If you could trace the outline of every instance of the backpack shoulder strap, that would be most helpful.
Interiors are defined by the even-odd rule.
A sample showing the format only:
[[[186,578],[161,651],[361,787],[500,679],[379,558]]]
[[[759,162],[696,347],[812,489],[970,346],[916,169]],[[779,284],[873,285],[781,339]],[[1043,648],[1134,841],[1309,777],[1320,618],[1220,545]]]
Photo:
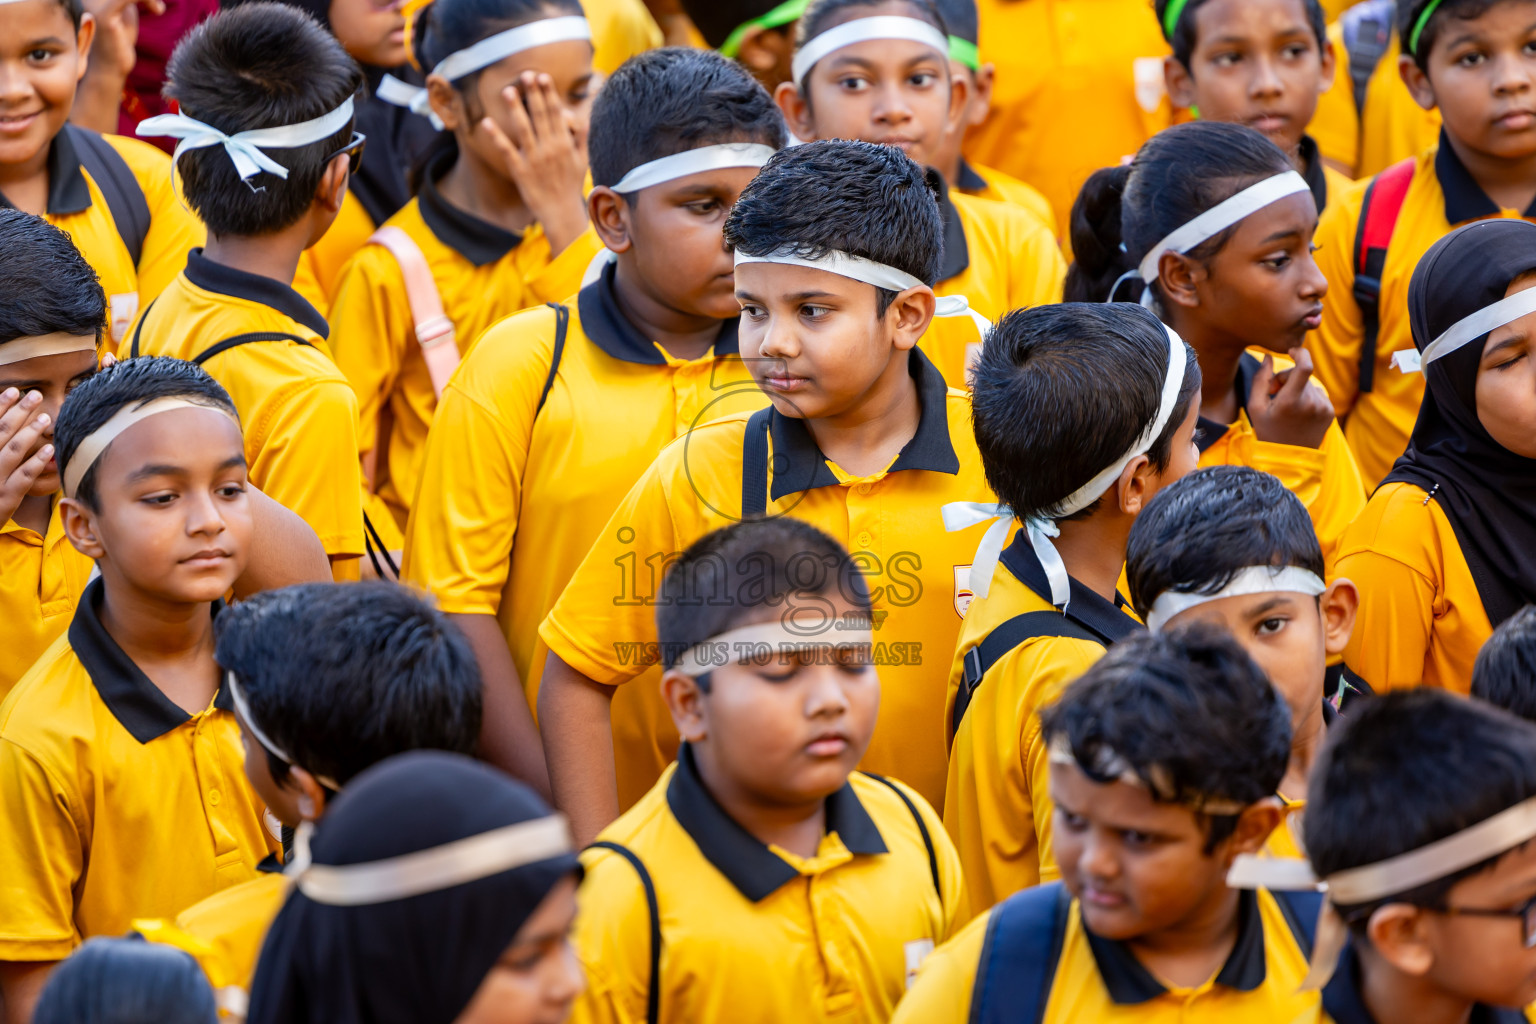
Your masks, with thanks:
[[[868,777],[890,788],[902,801],[911,815],[918,829],[926,849],[933,885],[942,902],[943,892],[935,845],[927,825],[917,807],[905,792],[891,780],[883,776],[868,772],[862,772]]]
[[[414,326],[414,332],[428,369],[436,396],[440,399],[444,388],[460,361],[453,322],[446,316],[438,289],[425,256],[415,241],[403,229],[388,225],[378,228],[367,243],[381,245],[394,257],[401,271],[406,295]]]
[[[659,1024],[660,982],[660,961],[662,946],[658,900],[652,878],[638,855],[621,844],[600,840],[592,843],[587,849],[606,849],[624,858],[636,871],[645,893],[650,919],[650,973],[647,1003],[647,1024]]]
[[[1072,899],[1060,881],[1021,890],[994,908],[990,916],[973,988],[969,1017],[970,1024],[1038,1024],[1043,1020],[1061,953]]]
[[[1354,250],[1354,278],[1353,294],[1362,315],[1363,334],[1359,365],[1359,392],[1372,392],[1380,331],[1380,303],[1383,273],[1388,250],[1415,171],[1416,158],[1408,158],[1379,173],[1366,189],[1360,214]]]
[[[140,338],[149,314],[159,297],[149,303],[140,316],[131,339],[129,354],[130,359],[140,356]]]
[[[1269,890],[1279,907],[1304,958],[1311,959],[1316,937],[1317,923],[1322,910],[1323,895],[1315,891],[1288,891]]]
[[[752,414],[747,423],[743,449],[741,496],[743,520],[762,515],[766,512],[767,499],[768,447],[768,431],[770,420],[771,406]]]
[[[1102,644],[1102,640],[1064,614],[1053,610],[1042,610],[1022,614],[1007,620],[996,627],[964,655],[963,663],[964,669],[950,724],[950,736],[952,740],[984,676],[1003,657],[1026,641],[1041,637],[1065,637],[1086,640]]]
[[[535,420],[544,405],[556,379],[568,334],[570,311],[568,307],[557,303],[546,303],[556,313],[556,329],[551,364],[539,398],[534,416]]]
[[[191,360],[198,365],[202,365],[214,357],[234,348],[253,343],[283,341],[291,341],[309,347],[313,347],[312,342],[302,336],[281,332],[250,332],[223,339],[203,351]]]
[[[1338,18],[1342,28],[1347,59],[1347,68],[1357,111],[1363,111],[1369,82],[1381,60],[1390,46],[1395,14],[1395,0],[1367,0],[1356,4]]]
[[[128,164],[112,145],[95,132],[71,125],[67,127],[79,160],[101,191],[117,231],[129,253],[135,268],[139,267],[145,240],[151,225],[151,213],[143,190]]]

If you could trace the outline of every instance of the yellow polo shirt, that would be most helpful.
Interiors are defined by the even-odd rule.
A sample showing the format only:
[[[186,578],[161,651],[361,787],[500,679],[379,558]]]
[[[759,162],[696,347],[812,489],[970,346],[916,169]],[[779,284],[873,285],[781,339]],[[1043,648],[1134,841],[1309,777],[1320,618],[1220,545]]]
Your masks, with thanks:
[[[431,593],[446,613],[497,615],[531,707],[535,705],[547,651],[537,629],[624,495],[665,445],[699,423],[767,404],[738,353],[738,320],[725,321],[713,349],[692,361],[673,357],[634,328],[617,304],[611,268],[569,302],[566,342],[546,397],[556,332],[557,311],[543,305],[500,321],[482,336],[447,389],[427,442],[420,488],[408,527],[404,571],[406,581]],[[615,718],[671,722],[657,687],[623,687],[615,699]]]
[[[760,842],[726,814],[702,780],[692,751],[684,745],[676,762],[638,804],[601,833],[598,841],[618,843],[639,858],[653,883],[661,924],[659,1021],[680,1024],[714,1021],[736,1024],[832,1021],[871,1024],[887,1022],[918,962],[962,920],[964,890],[959,863],[933,811],[917,794],[857,772],[826,801],[826,833],[814,857],[804,858]],[[572,1024],[645,1024],[650,986],[650,910],[637,869],[616,851],[592,847],[582,857],[586,869],[575,939],[589,982],[571,1017]]]
[[[69,628],[0,704],[0,859],[0,961],[48,961],[61,959],[88,937],[123,934],[135,917],[169,917],[215,892],[253,877],[257,864],[279,845],[263,824],[263,806],[245,781],[240,731],[223,689],[206,710],[190,716],[169,701],[107,633],[99,618],[105,588],[99,580],[90,585]]]
[[[581,7],[592,28],[594,51],[593,68],[604,75],[610,75],[629,58],[666,44],[662,31],[643,0],[584,0]]]
[[[959,191],[967,195],[1020,206],[1034,214],[1054,235],[1058,234],[1056,216],[1049,202],[1041,192],[1025,182],[995,169],[976,165],[962,159],[958,187]]]
[[[1354,171],[1359,165],[1360,123],[1350,75],[1342,23],[1334,21],[1329,24],[1328,37],[1334,53],[1336,69],[1332,85],[1320,97],[1312,119],[1307,128],[1308,134],[1315,139],[1323,155]]]
[[[362,246],[343,269],[330,314],[335,361],[357,392],[363,452],[373,451],[381,438],[381,416],[389,424],[373,485],[403,526],[417,489],[426,439],[438,401],[418,342],[399,264],[383,246]],[[601,247],[591,230],[554,257],[541,227],[534,224],[520,237],[446,202],[434,183],[449,167],[440,159],[433,167],[416,198],[385,224],[402,229],[418,245],[430,268],[445,313],[453,322],[459,351],[465,353],[487,327],[516,311],[569,297],[580,287],[582,274]]]
[[[917,433],[885,471],[854,478],[825,459],[802,420],[765,412],[769,444],[766,515],[791,515],[818,527],[848,547],[870,586],[876,627],[873,654],[882,682],[882,714],[861,767],[905,781],[932,803],[942,800],[945,765],[942,687],[960,625],[970,562],[984,530],[981,526],[950,534],[944,528],[940,508],[951,501],[992,501],[972,434],[968,396],[947,388],[929,359],[914,351],[909,364],[923,409]],[[698,426],[664,449],[623,499],[539,628],[540,637],[565,663],[602,685],[657,688],[659,678],[653,603],[666,559],[712,530],[740,521],[743,504],[743,445],[750,416],[743,413]],[[632,722],[615,713],[613,727],[620,805],[627,808],[643,795],[675,754],[678,738],[670,719]]]
[[[5,623],[5,642],[0,645],[0,701],[66,629],[93,570],[93,562],[75,549],[65,535],[56,501],[44,536],[9,519],[0,526],[0,621]]]
[[[1071,636],[1037,637],[1020,644],[994,663],[982,678],[953,736],[949,757],[944,807],[944,823],[958,848],[974,910],[984,910],[1017,891],[1059,876],[1051,849],[1053,810],[1048,798],[1048,758],[1037,713],[1105,653],[1105,649],[1142,628],[1122,601],[1111,603],[1073,579],[1065,615],[1076,626],[1097,637],[1097,642]],[[968,654],[1005,621],[1026,613],[1052,610],[1047,579],[1025,533],[1018,532],[998,563],[987,597],[971,600],[950,665],[943,722],[950,729],[963,683]]]
[[[144,354],[194,359],[224,339],[249,332],[277,332],[303,337],[307,345],[283,339],[242,345],[208,358],[203,367],[227,389],[240,415],[251,482],[269,496],[301,516],[313,528],[332,560],[355,559],[364,553],[361,468],[358,459],[357,398],[328,354],[326,320],[288,285],[210,261],[194,249],[183,272],[144,315],[122,351]]]
[[[1393,352],[1413,348],[1408,311],[1408,288],[1416,264],[1434,243],[1457,226],[1476,220],[1499,217],[1536,220],[1536,204],[1524,212],[1501,209],[1477,183],[1443,138],[1442,144],[1421,154],[1389,247],[1382,277],[1379,336],[1371,391],[1361,392],[1359,371],[1363,334],[1361,312],[1352,292],[1355,279],[1355,249],[1364,194],[1370,182],[1361,181],[1323,215],[1316,237],[1318,263],[1330,284],[1321,327],[1307,342],[1316,366],[1316,377],[1329,392],[1368,487],[1380,481],[1405,449],[1425,390],[1421,373],[1404,374],[1390,365]]]

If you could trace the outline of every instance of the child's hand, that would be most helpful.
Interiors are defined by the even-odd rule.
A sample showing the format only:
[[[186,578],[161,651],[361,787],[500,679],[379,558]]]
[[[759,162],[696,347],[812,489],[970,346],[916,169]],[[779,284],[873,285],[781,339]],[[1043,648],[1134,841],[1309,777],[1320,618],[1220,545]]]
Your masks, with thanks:
[[[571,114],[564,108],[550,75],[527,72],[515,84],[503,88],[502,97],[509,111],[510,137],[488,116],[480,124],[500,153],[510,178],[549,239],[552,255],[560,253],[585,231],[588,223],[583,188],[587,167],[586,140]]]
[[[37,480],[48,468],[48,461],[54,453],[53,444],[45,444],[34,454],[28,455],[51,421],[46,414],[34,414],[43,399],[40,392],[30,391],[23,395],[15,388],[7,388],[0,396],[0,522],[10,519]]]
[[[1275,373],[1273,357],[1267,355],[1254,381],[1247,403],[1248,414],[1258,438],[1263,441],[1315,448],[1320,446],[1334,420],[1333,406],[1321,386],[1308,385],[1313,369],[1312,356],[1301,346],[1288,352],[1295,363],[1294,368]]]

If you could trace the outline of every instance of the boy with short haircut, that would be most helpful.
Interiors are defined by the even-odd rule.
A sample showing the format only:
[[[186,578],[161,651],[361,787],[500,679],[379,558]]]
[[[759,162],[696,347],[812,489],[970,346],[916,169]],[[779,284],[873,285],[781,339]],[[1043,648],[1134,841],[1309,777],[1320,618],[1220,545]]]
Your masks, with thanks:
[[[407,538],[404,579],[431,592],[469,637],[486,685],[485,756],[523,778],[543,778],[546,772],[530,714],[548,652],[536,630],[621,498],[663,447],[697,423],[766,404],[741,357],[731,258],[722,241],[722,227],[738,195],[782,142],[783,122],[765,92],[738,66],[710,52],[668,48],[634,58],[608,81],[594,104],[589,145],[595,186],[589,199],[592,221],[610,254],[597,279],[561,305],[528,310],[495,324],[473,348],[444,392],[429,438]],[[619,718],[648,723],[667,722],[657,688],[635,687],[621,697]],[[632,765],[620,747],[621,776],[641,776],[628,800],[637,798],[664,764],[653,757]]]
[[[1130,525],[1158,490],[1194,469],[1200,374],[1193,352],[1148,311],[1132,304],[1064,304],[1010,314],[997,324],[976,367],[972,397],[974,432],[983,467],[1002,505],[945,509],[946,521],[958,527],[1000,516],[975,554],[965,589],[973,595],[951,659],[942,729],[951,740],[944,808],[945,822],[959,849],[974,906],[982,910],[1018,890],[1056,877],[1047,786],[1047,753],[1035,714],[1106,651],[1141,628],[1117,592]],[[1005,547],[1013,517],[1025,524]]]
[[[963,919],[964,890],[957,856],[931,806],[902,783],[855,771],[874,729],[882,691],[873,658],[872,606],[861,569],[837,541],[804,521],[780,518],[740,522],[692,542],[667,572],[657,602],[657,639],[665,671],[660,685],[683,742],[676,763],[638,804],[606,829],[585,857],[584,905],[575,939],[589,977],[572,1022],[776,1022],[794,1020],[886,1021],[924,956]],[[732,595],[725,601],[701,602],[707,594]]]
[[[95,561],[101,576],[87,587],[70,627],[0,704],[0,877],[0,983],[10,1020],[24,1022],[51,965],[91,935],[120,935],[135,917],[169,916],[194,902],[254,876],[256,864],[279,846],[262,821],[261,802],[242,780],[239,730],[214,657],[214,615],[249,557],[252,527],[240,426],[228,394],[201,369],[180,360],[142,359],[118,363],[78,385],[61,412],[56,433],[65,531],[74,547]]]
[[[735,294],[743,309],[740,351],[773,407],[699,425],[661,452],[616,510],[539,629],[551,653],[541,685],[539,711],[554,791],[580,839],[589,839],[643,792],[672,758],[676,742],[671,726],[624,720],[610,711],[616,688],[657,685],[650,608],[665,561],[711,530],[746,517],[788,515],[812,523],[845,543],[870,582],[879,636],[874,655],[883,677],[884,713],[863,766],[905,780],[932,802],[943,797],[942,674],[962,617],[965,573],[981,531],[946,534],[939,510],[945,503],[990,499],[969,427],[970,404],[915,346],[930,324],[942,244],[941,216],[920,168],[895,149],[854,142],[818,142],[777,154],[743,193],[725,227],[726,242],[736,250]],[[617,780],[607,754],[611,748],[640,750],[651,761]]]
[[[1471,686],[1471,696],[1488,702],[1528,720],[1536,721],[1536,608],[1528,606],[1501,624],[1480,650],[1475,663]]]
[[[1104,1024],[1173,1020],[1194,1023],[1291,1024],[1317,1012],[1318,995],[1298,990],[1306,971],[1318,898],[1229,888],[1225,878],[1236,857],[1256,852],[1281,819],[1275,793],[1289,757],[1289,711],[1263,673],[1230,637],[1210,627],[1196,626],[1158,635],[1143,635],[1116,647],[1043,712],[1062,880],[1014,894],[929,957],[893,1024],[960,1024],[967,1021],[1025,1020],[1053,1024],[1088,1021]]]
[[[320,537],[338,579],[355,578],[364,544],[357,396],[329,357],[326,319],[289,285],[303,250],[323,235],[341,208],[352,162],[360,159],[364,140],[353,131],[353,104],[363,81],[361,72],[336,39],[306,15],[281,3],[251,3],[223,12],[195,28],[178,46],[169,68],[168,94],[178,101],[182,113],[151,118],[140,126],[140,134],[164,134],[181,139],[175,158],[187,200],[209,226],[207,247],[193,250],[182,272],[138,321],[126,353],[175,356],[203,364],[228,390],[248,427],[244,443],[252,482],[305,519]]]
[[[771,94],[782,82],[791,81],[795,25],[811,0],[682,0],[681,6],[706,42],[726,57],[741,62]]]
[[[1323,216],[1316,236],[1317,262],[1332,286],[1316,342],[1311,345],[1317,379],[1326,387],[1368,485],[1384,478],[1406,447],[1424,392],[1423,375],[1398,370],[1394,353],[1412,348],[1407,296],[1413,270],[1431,246],[1457,226],[1486,217],[1515,217],[1536,221],[1536,118],[1511,113],[1510,86],[1497,68],[1518,68],[1519,89],[1536,88],[1525,51],[1535,4],[1527,0],[1405,0],[1398,5],[1403,77],[1419,106],[1440,109],[1444,119],[1439,145],[1359,183]]]

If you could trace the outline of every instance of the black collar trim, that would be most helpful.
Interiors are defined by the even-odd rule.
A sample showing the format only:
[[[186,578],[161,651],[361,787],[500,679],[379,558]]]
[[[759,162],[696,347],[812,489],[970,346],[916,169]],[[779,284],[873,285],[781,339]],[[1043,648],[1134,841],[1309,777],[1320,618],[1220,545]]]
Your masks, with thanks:
[[[1168,990],[1137,959],[1125,943],[1096,936],[1085,924],[1083,929],[1100,974],[1113,1001],[1118,1005],[1139,1005],[1166,994]],[[1266,976],[1265,937],[1255,891],[1242,891],[1239,896],[1239,934],[1233,949],[1215,979],[1215,984],[1239,991],[1253,991],[1264,983]]]
[[[329,326],[324,316],[300,294],[288,285],[274,279],[240,270],[211,260],[204,256],[202,247],[190,250],[185,271],[188,280],[198,288],[218,294],[249,300],[272,308],[324,338],[328,338]]]
[[[1328,200],[1328,185],[1324,162],[1317,143],[1310,135],[1303,135],[1299,147],[1299,155],[1303,164],[1302,176],[1312,192],[1319,215],[1326,209]]]
[[[51,142],[47,162],[49,181],[46,209],[48,215],[65,215],[83,212],[92,206],[92,199],[72,135],[83,130],[67,123]],[[10,201],[0,194],[0,207],[15,208]]]
[[[104,585],[99,577],[87,586],[68,630],[71,648],[93,682],[103,702],[122,726],[141,744],[146,744],[184,724],[192,717],[168,698],[126,654],[105,629],[100,620],[100,606],[104,596]],[[233,706],[225,688],[221,687],[214,700],[214,707],[227,710]],[[210,613],[216,616],[221,605],[215,602]]]
[[[492,263],[504,257],[521,243],[522,236],[483,220],[449,203],[436,188],[436,182],[451,166],[455,154],[445,153],[432,161],[425,174],[418,194],[420,214],[428,227],[438,239],[477,267]]]
[[[1069,599],[1064,615],[1093,633],[1107,647],[1126,639],[1144,628],[1133,618],[1120,609],[1130,606],[1117,591],[1113,604],[1075,579],[1070,577]],[[1026,531],[1021,529],[1001,555],[1000,561],[1020,582],[1045,601],[1050,602],[1050,585],[1044,569],[1034,551]]]
[[[285,867],[283,862],[274,851],[269,854],[257,864],[256,869],[259,874],[283,874]]]
[[[618,302],[615,290],[616,264],[610,263],[604,268],[600,278],[580,291],[576,299],[581,327],[586,336],[604,352],[617,360],[644,365],[665,365],[667,360],[656,344],[645,337],[624,313]],[[719,335],[712,349],[716,357],[739,354],[739,317],[723,321]]]
[[[1323,1007],[1328,1017],[1337,1024],[1378,1024],[1365,1003],[1360,987],[1360,965],[1352,940],[1340,956],[1336,970],[1322,994]],[[1526,1018],[1523,1011],[1475,1004],[1468,1020],[1468,1024],[1524,1024]]]
[[[696,761],[688,743],[679,746],[677,766],[666,792],[667,804],[681,827],[688,833],[709,862],[751,902],[759,902],[799,875],[797,870],[725,813],[699,778]],[[855,855],[879,855],[889,852],[879,830],[848,782],[825,800],[826,831],[837,833],[846,848]]]
[[[1476,219],[1498,216],[1501,212],[1501,207],[1488,196],[1456,154],[1443,127],[1435,160],[1435,171],[1444,195],[1445,212],[1448,223],[1455,225]],[[1522,215],[1527,218],[1536,218],[1536,200]]]
[[[960,166],[957,186],[960,191],[967,193],[976,193],[985,191],[990,187],[988,182],[976,171],[974,167],[962,158]]]
[[[1240,414],[1246,410],[1246,400],[1251,391],[1255,377],[1262,365],[1259,360],[1246,351],[1239,359],[1235,384],[1237,396],[1237,408]],[[1222,424],[1200,415],[1197,422],[1196,446],[1202,454],[1227,434],[1231,424]],[[1195,401],[1200,397],[1196,394]]]
[[[942,260],[938,281],[942,282],[961,275],[969,266],[968,246],[963,225],[949,195],[949,188],[941,174],[931,168],[926,171],[927,181],[935,193],[940,209],[944,232]]]
[[[960,467],[950,436],[947,402],[948,387],[941,374],[919,349],[914,348],[909,358],[909,372],[916,382],[920,405],[920,421],[916,432],[887,471],[920,470],[957,475]],[[769,419],[775,463],[785,466],[782,471],[774,469],[770,496],[775,502],[788,495],[839,483],[802,419],[783,416],[774,408]]]

